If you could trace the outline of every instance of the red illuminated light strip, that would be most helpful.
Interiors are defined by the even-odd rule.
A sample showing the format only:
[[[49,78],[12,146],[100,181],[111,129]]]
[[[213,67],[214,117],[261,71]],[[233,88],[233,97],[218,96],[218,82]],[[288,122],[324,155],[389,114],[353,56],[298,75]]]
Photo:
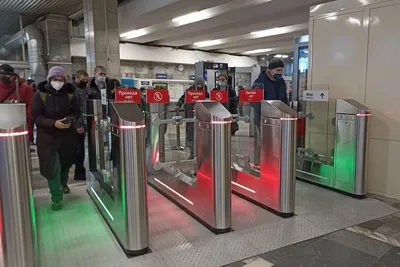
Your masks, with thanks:
[[[193,202],[183,196],[165,184],[156,178],[154,178],[155,181],[162,185],[169,190],[175,194],[180,197],[187,202],[192,205],[194,205]]]
[[[285,121],[295,121],[299,119],[297,118],[280,118],[280,120]]]
[[[256,192],[255,191],[244,186],[232,181],[231,183],[237,186],[250,192],[255,194]]]
[[[22,132],[5,133],[0,133],[0,137],[11,137],[20,136],[27,135],[28,133],[28,131],[24,131]]]
[[[119,126],[120,129],[140,129],[145,128],[145,125],[137,125],[133,126]]]
[[[211,121],[212,124],[228,124],[232,123],[232,121]]]
[[[358,117],[367,117],[372,116],[372,114],[357,114]]]

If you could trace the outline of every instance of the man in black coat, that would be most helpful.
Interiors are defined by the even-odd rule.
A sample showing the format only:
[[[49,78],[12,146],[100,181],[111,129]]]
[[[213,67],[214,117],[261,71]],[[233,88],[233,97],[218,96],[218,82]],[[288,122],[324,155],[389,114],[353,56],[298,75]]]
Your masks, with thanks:
[[[80,117],[80,107],[75,95],[75,86],[67,81],[65,71],[62,67],[56,66],[49,70],[47,81],[42,82],[38,84],[36,93],[33,99],[32,106],[32,118],[37,127],[37,150],[39,158],[40,172],[48,181],[52,202],[52,210],[58,210],[62,208],[63,193],[69,193],[69,189],[67,184],[68,180],[69,169],[75,162],[77,143],[77,131],[75,123]]]

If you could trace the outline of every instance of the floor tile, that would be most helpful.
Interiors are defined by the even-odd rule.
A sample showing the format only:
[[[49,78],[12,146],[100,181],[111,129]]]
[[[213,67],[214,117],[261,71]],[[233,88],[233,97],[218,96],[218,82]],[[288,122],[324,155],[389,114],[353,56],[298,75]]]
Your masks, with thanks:
[[[386,254],[393,246],[389,244],[355,233],[351,232],[347,230],[343,230],[328,235],[324,238],[336,243],[347,246],[365,253],[375,256],[379,258]]]
[[[243,267],[272,267],[273,265],[272,263],[265,260],[261,258],[257,258],[257,259],[248,264],[247,264]]]
[[[394,247],[385,255],[373,264],[371,267],[399,267],[400,265],[400,248],[398,247]]]
[[[314,267],[319,267],[323,266],[330,267],[363,267],[371,265],[377,258],[357,250],[336,243],[326,239],[320,239],[305,246],[303,245],[294,245],[289,256],[282,257],[277,260],[270,259],[269,253],[264,254],[262,257],[268,261],[273,262],[275,267],[296,267],[301,266]]]

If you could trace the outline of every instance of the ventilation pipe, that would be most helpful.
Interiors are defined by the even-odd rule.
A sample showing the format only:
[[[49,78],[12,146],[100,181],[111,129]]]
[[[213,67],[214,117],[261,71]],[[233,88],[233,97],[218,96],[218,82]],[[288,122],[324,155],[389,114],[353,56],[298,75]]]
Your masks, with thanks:
[[[6,57],[10,55],[13,51],[21,47],[21,40],[27,44],[28,52],[28,62],[32,79],[38,82],[41,81],[46,80],[46,64],[44,58],[44,39],[42,34],[40,30],[34,25],[30,25],[25,27],[22,33],[18,32],[9,38],[7,40],[4,44],[0,45],[0,55]]]

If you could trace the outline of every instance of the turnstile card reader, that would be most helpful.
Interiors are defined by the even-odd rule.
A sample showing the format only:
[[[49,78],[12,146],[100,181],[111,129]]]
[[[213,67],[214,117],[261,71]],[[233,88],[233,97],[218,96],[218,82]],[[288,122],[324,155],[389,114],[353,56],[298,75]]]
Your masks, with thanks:
[[[158,156],[165,147],[159,145],[158,127],[162,126],[163,120],[153,120],[152,130],[156,134],[150,133],[151,139],[148,143],[150,154],[149,161],[153,165],[150,169],[149,183],[157,190],[181,207],[215,233],[223,233],[231,231],[231,199],[230,148],[231,138],[230,131],[232,116],[220,103],[206,100],[197,102],[195,106],[195,118],[180,119],[181,122],[195,123],[195,139],[196,157],[192,160],[180,160],[173,162],[162,162]],[[157,116],[157,113],[150,113],[151,116]],[[165,120],[166,124],[171,120]]]
[[[301,179],[327,187],[344,193],[354,197],[361,198],[365,197],[367,193],[366,188],[366,167],[368,152],[368,146],[369,122],[371,114],[370,109],[354,100],[344,99],[336,99],[336,108],[335,117],[332,121],[334,124],[334,142],[332,152],[327,160],[322,160],[320,156],[314,153],[312,148],[298,149],[297,158],[297,177]]]
[[[90,100],[88,104],[89,158],[88,193],[96,205],[113,232],[126,254],[133,256],[141,255],[148,251],[149,243],[148,213],[147,204],[147,176],[145,156],[145,125],[144,116],[138,105],[133,103],[109,103],[109,116],[108,120],[100,120],[101,102],[97,100]]]
[[[256,140],[254,142],[254,157],[252,157],[254,162],[240,166],[236,162],[232,166],[232,186],[233,192],[256,204],[273,212],[283,217],[289,217],[294,215],[295,203],[295,169],[296,127],[297,113],[287,105],[280,101],[262,101],[261,106],[258,106],[261,117],[261,122],[257,128]],[[234,159],[238,155],[233,155]]]

